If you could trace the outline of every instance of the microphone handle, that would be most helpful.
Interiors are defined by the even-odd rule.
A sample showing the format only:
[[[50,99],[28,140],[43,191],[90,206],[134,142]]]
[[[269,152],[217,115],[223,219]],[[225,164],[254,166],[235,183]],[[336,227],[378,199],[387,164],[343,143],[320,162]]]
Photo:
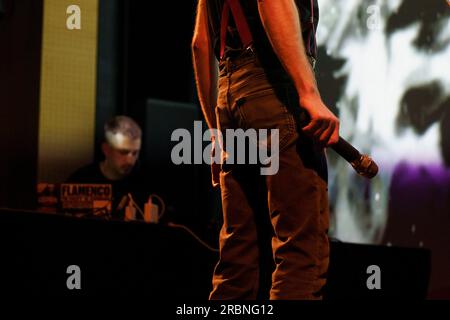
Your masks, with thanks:
[[[332,148],[332,149],[345,159],[349,163],[353,162],[357,160],[361,157],[361,153],[359,151],[343,138],[340,135],[338,142],[330,147]]]
[[[376,163],[367,155],[362,154],[354,147],[342,137],[340,137],[337,143],[330,147],[341,156],[348,162],[349,162],[358,174],[362,176],[370,179],[376,176],[378,172],[378,167]]]

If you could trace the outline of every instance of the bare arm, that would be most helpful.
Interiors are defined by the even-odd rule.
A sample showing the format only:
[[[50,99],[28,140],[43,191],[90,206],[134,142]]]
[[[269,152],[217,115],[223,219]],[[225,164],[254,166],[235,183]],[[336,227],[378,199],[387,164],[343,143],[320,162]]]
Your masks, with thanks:
[[[264,28],[274,50],[286,71],[291,78],[296,88],[300,98],[300,105],[307,110],[311,118],[311,123],[306,126],[303,130],[324,145],[330,145],[338,142],[339,132],[339,121],[335,116],[322,102],[312,69],[306,55],[302,35],[298,8],[294,0],[258,0],[258,6],[259,12]]]
[[[192,51],[194,71],[199,100],[203,114],[209,128],[217,128],[215,112],[215,108],[217,97],[217,91],[218,69],[217,61],[214,55],[208,28],[207,0],[199,0],[198,5],[193,39],[192,40]],[[215,187],[219,186],[219,179],[220,165],[214,162],[211,164],[212,185]],[[215,149],[215,136],[211,137],[213,143],[212,152],[212,156],[214,156]]]
[[[206,121],[209,128],[216,128],[216,122],[214,109],[217,97],[217,82],[218,72],[217,61],[214,56],[208,29],[207,0],[199,0],[197,9],[197,13],[193,39],[192,40],[192,51],[194,71],[197,89],[200,105]]]

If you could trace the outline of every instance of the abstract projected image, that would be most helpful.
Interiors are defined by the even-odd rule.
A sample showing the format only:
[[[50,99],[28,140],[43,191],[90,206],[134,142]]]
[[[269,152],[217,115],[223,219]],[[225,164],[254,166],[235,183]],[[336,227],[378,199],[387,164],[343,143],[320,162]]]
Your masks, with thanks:
[[[329,152],[330,176],[330,204],[332,208],[332,236],[343,241],[429,248],[433,250],[434,270],[448,279],[446,286],[450,285],[450,256],[448,246],[450,242],[450,22],[450,5],[444,0],[410,1],[404,0],[358,1],[343,1],[319,0],[321,13],[318,31],[319,61],[317,76],[322,95],[330,107],[334,107],[341,120],[341,135],[362,151],[374,158],[380,167],[379,175],[371,181],[358,176],[348,164],[333,152]]]

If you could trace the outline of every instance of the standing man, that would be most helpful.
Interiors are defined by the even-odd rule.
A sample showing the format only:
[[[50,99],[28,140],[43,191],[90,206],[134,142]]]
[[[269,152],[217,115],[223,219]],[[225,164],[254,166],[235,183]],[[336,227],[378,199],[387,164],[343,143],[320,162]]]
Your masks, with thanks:
[[[227,129],[278,129],[278,136],[268,137],[264,144],[279,143],[278,157],[279,167],[277,174],[262,176],[253,166],[212,164],[213,185],[220,184],[222,199],[224,221],[220,234],[220,259],[215,268],[210,299],[255,299],[267,296],[264,290],[267,284],[271,299],[320,299],[325,282],[329,258],[328,223],[327,170],[324,148],[338,142],[340,122],[322,101],[314,78],[313,67],[317,54],[315,35],[318,19],[318,4],[313,0],[199,0],[192,49],[199,100],[208,126],[223,131]],[[219,144],[223,149],[222,155],[226,155],[226,140]],[[274,271],[267,267],[267,262],[274,262]]]

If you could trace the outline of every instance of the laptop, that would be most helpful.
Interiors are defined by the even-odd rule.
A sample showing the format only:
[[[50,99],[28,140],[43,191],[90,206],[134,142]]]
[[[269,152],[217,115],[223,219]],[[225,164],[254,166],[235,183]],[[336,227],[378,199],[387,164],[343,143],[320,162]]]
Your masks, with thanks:
[[[37,183],[37,210],[42,212],[51,213],[67,213],[77,215],[91,215],[95,216],[110,215],[112,208],[112,186],[109,184],[94,184],[72,183],[61,183],[57,184],[51,183]]]

